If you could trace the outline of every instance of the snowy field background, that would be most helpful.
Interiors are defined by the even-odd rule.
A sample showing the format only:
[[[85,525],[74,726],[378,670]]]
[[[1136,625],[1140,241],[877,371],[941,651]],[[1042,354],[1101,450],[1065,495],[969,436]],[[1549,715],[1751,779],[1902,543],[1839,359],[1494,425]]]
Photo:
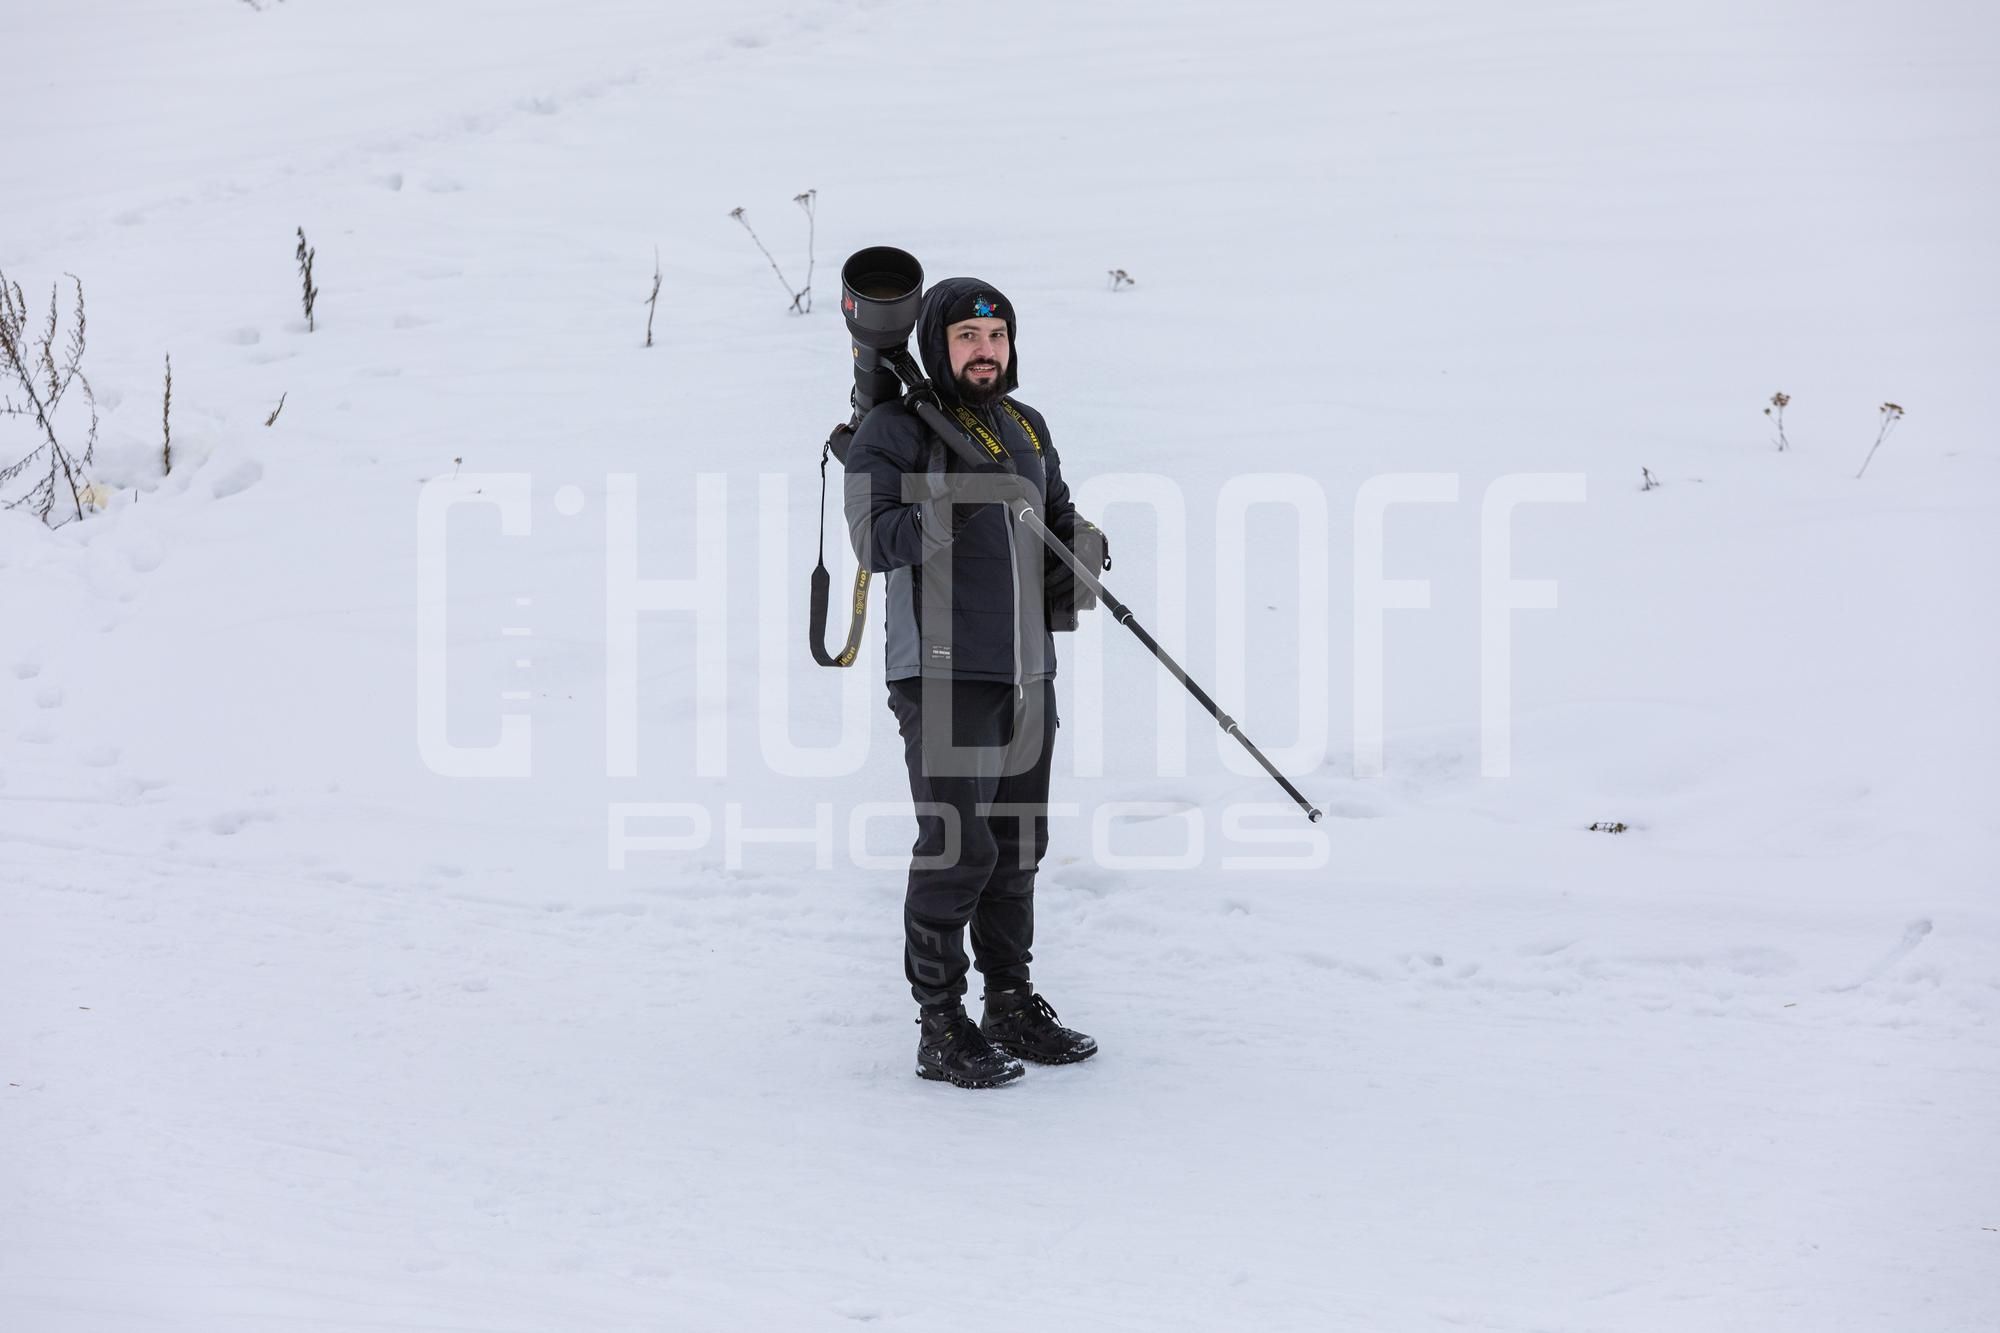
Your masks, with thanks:
[[[84,281],[107,509],[52,532],[17,510],[0,518],[0,1324],[21,1333],[959,1328],[1971,1333],[2000,1326],[2000,823],[1994,815],[2000,194],[2000,19],[1975,3],[1060,4],[736,3],[85,0],[0,14],[13,95],[0,264],[37,307],[65,272]],[[1112,534],[1115,588],[1327,812],[1323,866],[1275,871],[1223,813],[1277,791],[1226,765],[1209,724],[1115,626],[1065,640],[1055,799],[1075,802],[1041,875],[1038,984],[1105,1054],[986,1096],[919,1083],[899,955],[900,822],[847,838],[856,804],[906,796],[876,642],[852,673],[812,668],[801,643],[819,447],[849,386],[837,263],[876,242],[997,283],[1021,310],[1022,397],[1046,411],[1080,502]],[[445,740],[486,747],[511,715],[533,727],[530,777],[444,777],[421,753],[419,494],[451,474],[526,477],[527,533],[474,504],[450,519]],[[1496,479],[1579,472],[1588,498],[1515,511],[1512,576],[1556,581],[1560,606],[1512,617],[1512,776],[1480,776],[1480,510]],[[1430,609],[1387,613],[1384,775],[1354,773],[1355,500],[1371,477],[1454,473],[1458,500],[1389,510],[1384,573],[1429,582]],[[718,625],[665,611],[640,618],[636,776],[609,776],[606,575],[615,476],[631,475],[640,575],[721,588]],[[607,868],[609,803],[698,803],[715,836]],[[1119,855],[1202,846],[1189,869],[1139,870],[1091,853],[1089,813],[1109,801],[1162,801],[1179,814],[1117,829]],[[730,210],[741,205],[794,281],[804,280],[803,189],[818,189],[816,309],[799,318]],[[1300,503],[1252,508],[1241,544],[1214,536],[1238,476]],[[729,819],[756,830],[834,829],[831,865],[797,841],[724,845]],[[291,255],[299,225],[317,246],[318,329],[305,331]],[[866,752],[788,776],[779,748],[836,746],[844,726]],[[173,356],[175,471],[160,476],[160,368]],[[1857,482],[1884,400],[1909,414]],[[1760,409],[1782,389],[1793,451],[1777,453]],[[663,280],[654,349],[640,347],[656,247]],[[23,449],[23,423],[0,419],[0,463]],[[1298,552],[1323,511],[1325,563]]]

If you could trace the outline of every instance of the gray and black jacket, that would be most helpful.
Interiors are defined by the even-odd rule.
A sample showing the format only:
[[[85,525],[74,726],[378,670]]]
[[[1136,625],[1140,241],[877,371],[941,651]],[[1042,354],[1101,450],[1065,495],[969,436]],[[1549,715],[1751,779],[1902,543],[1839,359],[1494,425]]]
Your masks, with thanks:
[[[944,494],[943,476],[969,470],[914,414],[897,401],[874,407],[852,438],[845,465],[845,511],[854,548],[862,568],[885,575],[887,680],[940,676],[1023,685],[1053,677],[1057,662],[1043,602],[1044,552],[1039,541],[996,504],[978,504],[955,540],[925,519],[926,503]],[[1004,447],[1015,472],[1038,495],[1040,516],[1059,537],[1071,541],[1077,518],[1046,421],[1035,408],[1008,398],[1029,429],[1001,404],[971,410]],[[931,288],[924,297],[917,327],[918,348],[926,371],[949,413],[957,405],[940,314],[972,279],[950,279]],[[1018,385],[1018,351],[1011,338],[1007,388]]]

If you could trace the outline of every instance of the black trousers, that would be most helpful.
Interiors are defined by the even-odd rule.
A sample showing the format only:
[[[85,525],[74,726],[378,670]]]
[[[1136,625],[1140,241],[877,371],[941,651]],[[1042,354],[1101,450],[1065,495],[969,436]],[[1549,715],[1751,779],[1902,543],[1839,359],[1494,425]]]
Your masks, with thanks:
[[[889,682],[889,702],[902,736],[918,827],[905,901],[905,970],[915,998],[926,1009],[956,1007],[967,990],[966,928],[970,926],[972,953],[989,991],[1024,986],[1030,977],[1034,876],[1048,845],[1047,797],[1057,721],[1053,680],[1027,684],[1020,694],[1012,684],[935,678]]]

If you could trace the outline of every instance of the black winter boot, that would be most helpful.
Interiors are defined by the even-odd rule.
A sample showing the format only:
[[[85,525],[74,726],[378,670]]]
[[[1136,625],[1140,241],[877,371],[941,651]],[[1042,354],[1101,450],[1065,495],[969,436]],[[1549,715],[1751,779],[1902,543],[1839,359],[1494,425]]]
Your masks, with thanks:
[[[1097,1053],[1096,1040],[1059,1024],[1056,1014],[1043,997],[1028,990],[1006,990],[986,993],[982,1028],[988,1040],[1005,1052],[1040,1064],[1063,1064],[1081,1061]]]
[[[938,1013],[924,1012],[918,1020],[921,1026],[916,1073],[924,1079],[949,1082],[963,1088],[994,1088],[1013,1082],[1026,1072],[1021,1061],[996,1050],[961,1007]]]

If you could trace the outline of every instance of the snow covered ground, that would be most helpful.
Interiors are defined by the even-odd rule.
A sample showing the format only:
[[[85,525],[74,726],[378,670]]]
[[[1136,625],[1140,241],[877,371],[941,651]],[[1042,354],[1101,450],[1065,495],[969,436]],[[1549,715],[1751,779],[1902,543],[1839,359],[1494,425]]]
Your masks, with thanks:
[[[38,305],[66,272],[84,282],[107,509],[56,530],[0,512],[0,1324],[9,1333],[266,1333],[270,1330],[1241,1329],[1970,1333],[2000,1326],[2000,823],[1994,809],[2000,251],[2000,19],[1975,3],[1014,3],[287,0],[92,0],[0,16],[12,101],[0,267]],[[918,1082],[899,940],[902,772],[873,641],[856,671],[819,671],[801,645],[820,440],[845,409],[838,259],[877,242],[997,283],[1020,308],[1023,397],[1047,412],[1081,503],[1113,536],[1113,586],[1329,815],[1241,814],[1280,797],[1116,626],[1065,641],[1056,837],[1041,880],[1037,980],[1104,1054],[984,1096]],[[1509,578],[1554,580],[1558,607],[1512,613],[1509,776],[1482,775],[1482,549],[1509,477],[1574,476],[1584,499],[1514,508]],[[1430,605],[1384,612],[1381,776],[1357,775],[1356,570],[1373,552]],[[628,727],[613,588],[682,580],[703,608],[638,614]],[[794,283],[805,280],[805,189],[818,190],[814,311],[800,318],[730,210],[741,205]],[[317,330],[305,331],[292,252],[301,226],[317,249]],[[160,476],[161,365],[172,354],[175,469]],[[502,718],[527,737],[523,777],[454,775],[509,756]],[[1885,400],[1908,415],[1856,481]],[[655,846],[611,862],[614,809]],[[656,248],[663,280],[653,349],[641,347]],[[1370,543],[1364,499],[1456,496],[1391,506]],[[25,448],[25,423],[0,418],[0,465]],[[1790,393],[1782,454],[1760,409]]]

